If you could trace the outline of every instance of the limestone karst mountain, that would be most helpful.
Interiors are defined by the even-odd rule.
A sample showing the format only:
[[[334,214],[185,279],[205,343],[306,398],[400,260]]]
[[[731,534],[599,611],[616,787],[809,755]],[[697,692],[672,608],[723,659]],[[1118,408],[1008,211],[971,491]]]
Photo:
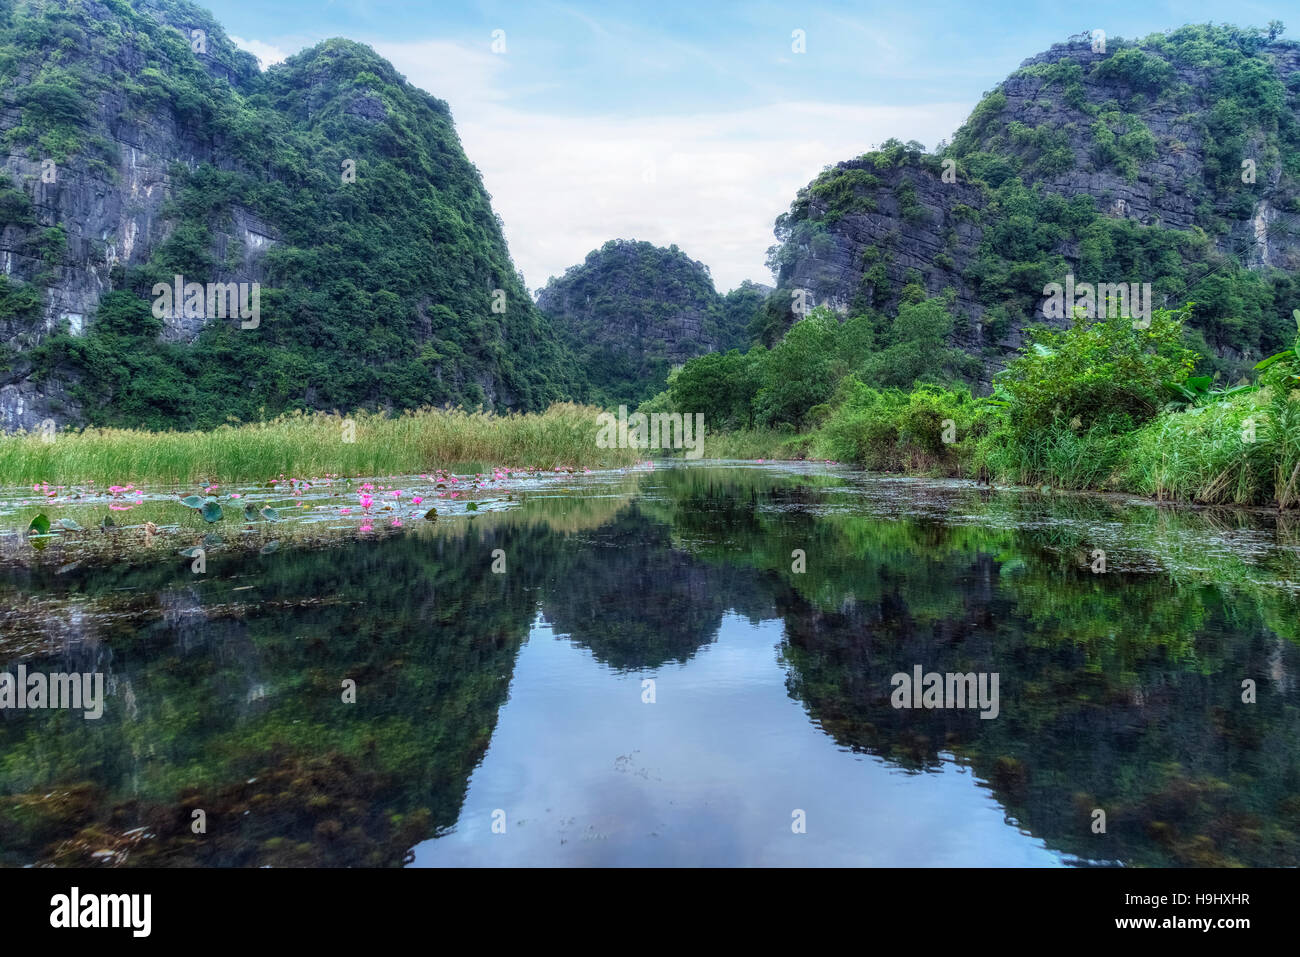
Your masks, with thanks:
[[[411,85],[368,47],[346,40],[328,40],[262,73],[252,56],[237,49],[209,13],[182,0],[8,0],[0,5],[0,126],[7,148],[0,176],[0,425],[10,430],[46,420],[173,427],[206,426],[297,408],[400,408],[449,402],[503,409],[536,409],[574,393],[570,364],[518,276],[478,172],[461,149],[447,104]],[[155,311],[154,286],[177,278],[200,284],[259,283],[260,299],[257,325],[206,307]]]
[[[632,240],[611,240],[557,278],[553,277],[539,295],[538,304],[579,359],[593,397],[606,402],[642,401],[661,389],[669,368],[699,354],[747,346],[749,322],[770,289],[748,282],[724,296],[717,293],[707,266],[691,259],[675,246],[664,248]]]
[[[761,336],[770,342],[792,323],[791,294],[803,289],[809,306],[825,305],[842,314],[878,313],[884,334],[900,303],[948,294],[955,319],[953,341],[995,368],[1022,343],[1022,329],[1042,320],[1043,288],[1073,272],[1081,282],[1150,283],[1156,307],[1196,302],[1191,324],[1225,372],[1235,372],[1289,343],[1295,332],[1290,313],[1300,299],[1300,46],[1259,30],[1221,26],[1187,26],[1135,42],[1078,35],[1027,61],[979,103],[951,143],[925,154],[920,144],[889,141],[879,150],[828,168],[802,191],[777,223],[778,244],[769,251],[780,289],[767,308]]]

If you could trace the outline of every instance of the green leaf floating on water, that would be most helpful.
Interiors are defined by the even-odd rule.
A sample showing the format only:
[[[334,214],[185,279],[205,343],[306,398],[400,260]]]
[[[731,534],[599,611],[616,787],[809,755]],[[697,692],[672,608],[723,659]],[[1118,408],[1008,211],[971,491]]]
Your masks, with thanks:
[[[34,533],[40,535],[45,535],[49,533],[50,523],[47,515],[43,513],[39,513],[30,523],[28,529],[29,534]]]
[[[200,515],[206,522],[211,523],[218,521],[222,518],[223,514],[221,506],[215,502],[206,502],[200,510]]]
[[[208,534],[202,539],[202,544],[209,547],[222,545],[223,543],[222,539],[217,534]]]
[[[475,502],[469,502],[465,504],[468,511],[478,511],[478,504]]]
[[[245,505],[243,512],[244,521],[251,522],[257,521],[259,517],[257,510],[251,505]]]
[[[82,530],[82,526],[74,520],[70,518],[61,518],[59,521],[59,526],[66,530],[75,531]]]
[[[274,522],[280,520],[280,516],[277,510],[269,506],[261,509],[260,514],[266,520]]]
[[[181,503],[186,506],[193,509],[198,509],[202,507],[205,501],[202,497],[195,495],[191,495],[181,499]]]
[[[436,508],[431,508],[425,513],[423,517],[428,520],[433,521],[437,520],[437,512]]]

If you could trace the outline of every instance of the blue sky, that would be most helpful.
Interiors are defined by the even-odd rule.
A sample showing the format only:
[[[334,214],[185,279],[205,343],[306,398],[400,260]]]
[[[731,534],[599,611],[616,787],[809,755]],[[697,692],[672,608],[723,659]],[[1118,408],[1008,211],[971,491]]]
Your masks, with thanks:
[[[1246,2],[994,2],[981,4],[794,2],[443,2],[400,0],[207,0],[207,5],[239,43],[269,62],[336,35],[369,43],[418,86],[449,102],[468,155],[481,171],[505,226],[513,257],[533,290],[610,238],[632,238],[677,245],[710,267],[720,291],[747,279],[771,282],[763,263],[774,219],[823,166],[858,155],[892,135],[932,146],[951,135],[980,97],[1025,59],[1074,33],[1102,28],[1110,36],[1137,37],[1190,22],[1215,21],[1260,26],[1275,18],[1293,22],[1287,36],[1300,36],[1300,7]],[[504,31],[504,50],[493,53],[493,31]],[[793,52],[795,30],[803,31],[805,52]]]

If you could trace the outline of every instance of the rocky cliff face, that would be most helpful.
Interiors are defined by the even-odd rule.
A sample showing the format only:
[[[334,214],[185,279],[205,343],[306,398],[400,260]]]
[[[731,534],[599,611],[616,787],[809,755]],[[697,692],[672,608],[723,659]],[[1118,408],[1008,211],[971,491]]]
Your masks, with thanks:
[[[615,240],[590,253],[582,264],[570,268],[563,277],[553,278],[539,294],[537,304],[572,345],[587,373],[594,399],[635,404],[661,390],[669,368],[695,356],[747,344],[747,317],[742,296],[732,297],[731,306],[716,291],[706,266],[689,258],[675,246],[663,249],[646,242]]]
[[[175,219],[164,214],[164,205],[173,195],[173,163],[193,169],[204,163],[228,163],[218,144],[201,135],[166,102],[142,108],[133,103],[124,83],[76,104],[64,101],[85,91],[70,83],[60,90],[45,58],[31,55],[37,45],[58,40],[63,63],[83,63],[120,80],[164,65],[158,53],[128,41],[112,56],[105,56],[94,29],[80,30],[77,25],[120,23],[121,5],[85,0],[67,8],[67,17],[44,5],[19,5],[18,18],[25,27],[9,50],[20,59],[4,79],[0,125],[11,145],[0,164],[8,190],[30,196],[27,217],[7,217],[0,235],[0,268],[13,285],[29,284],[41,297],[39,308],[0,319],[0,339],[10,363],[0,377],[0,429],[32,428],[47,418],[60,423],[83,421],[84,411],[68,390],[69,373],[33,378],[27,351],[63,328],[74,337],[84,335],[102,296],[121,282],[124,267],[143,265],[171,231]],[[259,72],[255,58],[233,47],[210,16],[197,9],[140,3],[135,6],[190,49],[196,65],[231,84],[247,83]],[[259,281],[265,278],[260,255],[274,240],[275,231],[245,210],[234,209],[230,226],[209,236],[215,260],[224,265],[211,276],[214,281]],[[168,341],[193,342],[201,322],[169,318],[160,334]],[[65,118],[78,128],[81,150],[53,135]],[[52,230],[61,230],[64,248],[48,249],[39,241]]]
[[[31,428],[44,420],[163,426],[207,425],[295,408],[403,407],[451,402],[531,409],[570,392],[553,332],[537,312],[517,275],[477,173],[461,151],[445,104],[410,86],[366,46],[331,40],[262,75],[253,56],[236,49],[208,13],[181,0],[20,0],[0,8],[0,128],[6,145],[0,166],[0,428]],[[261,325],[251,332],[230,320],[182,309],[150,323],[151,289],[179,274],[200,284],[257,283],[263,287]],[[120,323],[111,333],[98,319],[106,295],[127,292],[145,307],[138,326]]]
[[[1076,37],[1032,58],[982,101],[950,145],[926,155],[918,144],[889,143],[881,151],[829,168],[802,192],[777,225],[778,244],[770,253],[782,296],[805,289],[810,305],[826,305],[843,314],[875,310],[891,314],[905,295],[954,293],[955,343],[984,357],[994,370],[1022,343],[1021,330],[1041,316],[1042,286],[1073,271],[1081,282],[1152,282],[1158,307],[1199,301],[1193,318],[1212,350],[1246,359],[1283,341],[1294,290],[1289,275],[1300,269],[1300,46],[1233,28],[1198,27],[1094,49],[1091,38]],[[1244,305],[1220,294],[1213,282],[1247,269],[1255,275],[1240,282],[1263,291]],[[1240,336],[1228,327],[1243,320],[1247,328]]]

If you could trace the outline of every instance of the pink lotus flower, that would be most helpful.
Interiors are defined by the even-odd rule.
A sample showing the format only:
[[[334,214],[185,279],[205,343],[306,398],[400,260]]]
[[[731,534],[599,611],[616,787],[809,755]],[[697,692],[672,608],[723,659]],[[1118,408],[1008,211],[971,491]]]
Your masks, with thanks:
[[[341,514],[350,514],[352,510],[350,507],[341,507],[340,510]]]
[[[371,496],[363,493],[360,497],[360,504],[363,509],[368,509],[373,505],[373,500]]]
[[[423,501],[423,497],[419,496],[414,496],[412,500],[413,504],[418,506]]]
[[[111,510],[116,510],[121,511],[132,510],[135,506],[111,504],[109,506]]]

